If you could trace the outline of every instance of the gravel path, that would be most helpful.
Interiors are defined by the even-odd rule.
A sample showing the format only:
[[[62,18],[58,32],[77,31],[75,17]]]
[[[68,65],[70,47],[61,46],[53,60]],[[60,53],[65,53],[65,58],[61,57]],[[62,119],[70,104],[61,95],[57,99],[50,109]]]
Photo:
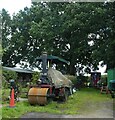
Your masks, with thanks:
[[[105,102],[98,103],[94,105],[95,104],[88,104],[86,108],[87,110],[84,109],[83,111],[84,112],[78,115],[60,115],[45,113],[40,113],[34,112],[28,113],[20,117],[23,118],[113,118],[113,99],[110,103],[110,101],[105,103]]]

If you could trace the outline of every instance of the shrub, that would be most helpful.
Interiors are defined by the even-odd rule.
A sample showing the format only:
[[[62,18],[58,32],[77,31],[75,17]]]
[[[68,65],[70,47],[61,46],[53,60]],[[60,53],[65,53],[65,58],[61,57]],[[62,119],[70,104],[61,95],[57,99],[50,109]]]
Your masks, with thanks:
[[[10,96],[10,91],[9,87],[10,87],[9,81],[11,78],[15,80],[17,79],[17,73],[13,71],[5,70],[3,70],[2,73],[2,99],[3,101],[7,101],[8,99],[9,94]]]
[[[81,76],[83,75],[78,76],[66,75],[67,78],[71,80],[74,86],[74,87],[79,88],[85,85],[83,84],[86,83],[87,83],[88,79],[88,77],[86,76]]]
[[[65,75],[67,78],[71,80],[74,85],[77,83],[77,79],[76,76],[69,75]]]
[[[40,73],[38,72],[34,72],[32,75],[32,83],[35,84],[36,84],[36,82],[40,77]]]
[[[101,82],[105,84],[106,86],[107,82],[107,75],[102,75],[101,78]]]
[[[17,80],[17,73],[14,71],[7,70],[3,70],[3,72],[2,73],[5,79],[5,80],[9,82],[10,78],[11,79]]]
[[[8,80],[7,82],[4,76],[2,76],[2,88],[6,88],[5,89],[9,87],[8,82]]]
[[[2,73],[2,87],[6,89],[9,87],[10,87],[9,84],[9,80],[12,79],[17,80],[17,73],[13,71],[5,70],[3,70]]]

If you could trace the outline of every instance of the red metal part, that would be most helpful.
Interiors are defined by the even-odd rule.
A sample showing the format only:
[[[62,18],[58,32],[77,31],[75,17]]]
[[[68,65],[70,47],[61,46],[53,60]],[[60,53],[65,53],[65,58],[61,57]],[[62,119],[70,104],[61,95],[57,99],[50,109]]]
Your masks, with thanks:
[[[41,85],[41,88],[49,88],[50,92],[51,95],[52,93],[52,86],[50,85]]]
[[[59,89],[60,91],[59,92],[59,96],[63,96],[64,94],[64,87],[63,87]]]

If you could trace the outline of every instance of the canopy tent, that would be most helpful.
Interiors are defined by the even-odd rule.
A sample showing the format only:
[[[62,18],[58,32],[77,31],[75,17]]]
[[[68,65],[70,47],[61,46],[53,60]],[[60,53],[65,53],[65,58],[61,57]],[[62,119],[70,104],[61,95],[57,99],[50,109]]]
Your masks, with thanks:
[[[61,63],[61,62],[69,65],[70,63],[71,62],[67,61],[66,60],[56,56],[48,55],[47,56],[47,60],[51,62],[52,63]],[[40,62],[42,61],[42,57],[40,56],[41,57],[37,57],[36,60]]]

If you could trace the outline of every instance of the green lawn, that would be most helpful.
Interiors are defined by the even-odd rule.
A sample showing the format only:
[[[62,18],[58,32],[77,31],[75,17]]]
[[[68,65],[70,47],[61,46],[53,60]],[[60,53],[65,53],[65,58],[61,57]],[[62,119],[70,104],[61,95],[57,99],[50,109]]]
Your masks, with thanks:
[[[101,102],[111,101],[111,99],[112,99],[110,95],[102,94],[100,94],[100,91],[95,89],[89,88],[85,88],[81,89],[82,90],[76,92],[76,93],[69,97],[68,101],[66,103],[62,103],[52,102],[49,104],[45,106],[41,106],[35,105],[37,106],[32,106],[27,102],[29,101],[20,102],[16,103],[16,107],[14,108],[10,108],[6,106],[2,108],[2,114],[3,118],[12,118],[16,117],[17,118],[24,114],[28,112],[45,112],[59,114],[80,114],[82,112],[86,111],[87,106],[91,103],[93,104],[97,104]]]

